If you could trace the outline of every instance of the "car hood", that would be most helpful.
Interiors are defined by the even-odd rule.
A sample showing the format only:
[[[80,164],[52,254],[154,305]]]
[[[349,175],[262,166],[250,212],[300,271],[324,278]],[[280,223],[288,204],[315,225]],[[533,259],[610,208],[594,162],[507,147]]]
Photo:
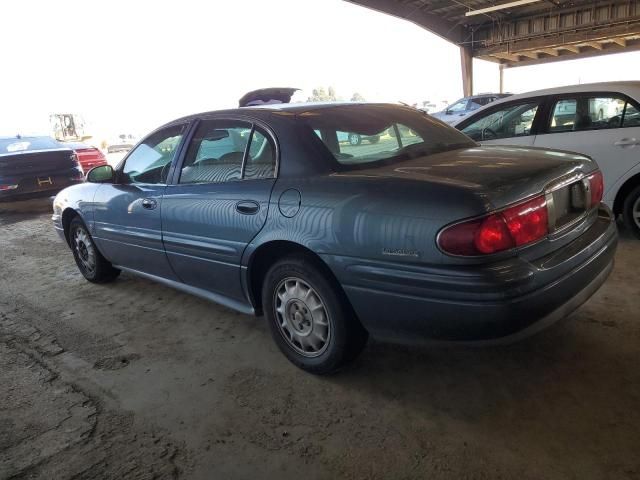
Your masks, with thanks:
[[[578,173],[589,173],[597,168],[596,162],[586,156],[570,152],[530,147],[490,146],[479,146],[424,156],[391,164],[341,173],[339,175],[366,177],[374,179],[394,179],[429,183],[447,186],[455,190],[470,192],[481,197],[494,208],[499,208],[540,192],[550,183],[559,178]]]

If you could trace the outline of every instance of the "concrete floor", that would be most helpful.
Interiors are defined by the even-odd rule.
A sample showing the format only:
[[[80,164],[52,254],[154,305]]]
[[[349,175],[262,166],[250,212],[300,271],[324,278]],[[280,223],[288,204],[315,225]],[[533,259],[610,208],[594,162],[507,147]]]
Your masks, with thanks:
[[[334,377],[320,378],[305,374],[288,363],[273,344],[263,319],[251,318],[124,273],[116,283],[100,286],[83,281],[69,251],[59,242],[50,224],[47,203],[0,206],[0,479],[126,478],[368,479],[640,479],[640,242],[623,233],[614,272],[604,287],[567,322],[536,337],[504,348],[410,348],[371,343],[353,367]]]

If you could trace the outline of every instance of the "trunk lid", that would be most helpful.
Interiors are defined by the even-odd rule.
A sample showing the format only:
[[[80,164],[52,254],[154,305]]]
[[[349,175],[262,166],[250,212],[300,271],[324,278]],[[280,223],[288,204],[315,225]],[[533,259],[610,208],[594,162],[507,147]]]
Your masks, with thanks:
[[[64,148],[41,151],[26,151],[0,155],[0,176],[15,176],[36,175],[44,173],[54,173],[71,169],[78,166],[76,156],[72,150]]]
[[[550,185],[562,179],[582,176],[597,169],[596,163],[588,157],[571,152],[555,151],[531,147],[483,146],[438,153],[370,168],[356,170],[339,174],[348,175],[403,179],[441,185],[468,192],[481,197],[489,210],[498,209],[544,191]]]

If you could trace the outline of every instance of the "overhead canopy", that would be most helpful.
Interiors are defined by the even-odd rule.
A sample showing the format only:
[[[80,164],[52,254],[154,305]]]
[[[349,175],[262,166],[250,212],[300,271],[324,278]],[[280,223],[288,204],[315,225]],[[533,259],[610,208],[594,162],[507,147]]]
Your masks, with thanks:
[[[499,0],[495,1],[479,0],[346,0],[352,3],[367,7],[408,20],[462,47],[463,51],[463,70],[465,66],[464,56],[479,58],[499,63],[507,67],[532,64],[620,52],[633,49],[640,49],[640,0],[589,1],[585,0]]]

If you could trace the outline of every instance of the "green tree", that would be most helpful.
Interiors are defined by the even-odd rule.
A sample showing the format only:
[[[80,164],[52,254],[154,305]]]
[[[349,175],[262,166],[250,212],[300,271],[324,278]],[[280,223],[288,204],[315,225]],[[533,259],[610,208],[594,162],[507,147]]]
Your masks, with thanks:
[[[365,99],[360,93],[356,92],[352,95],[351,100],[353,102],[364,102],[365,100]]]
[[[331,86],[329,86],[326,92],[324,87],[317,87],[312,90],[312,96],[308,97],[308,101],[313,102],[331,102],[339,100],[335,93],[335,89]]]

